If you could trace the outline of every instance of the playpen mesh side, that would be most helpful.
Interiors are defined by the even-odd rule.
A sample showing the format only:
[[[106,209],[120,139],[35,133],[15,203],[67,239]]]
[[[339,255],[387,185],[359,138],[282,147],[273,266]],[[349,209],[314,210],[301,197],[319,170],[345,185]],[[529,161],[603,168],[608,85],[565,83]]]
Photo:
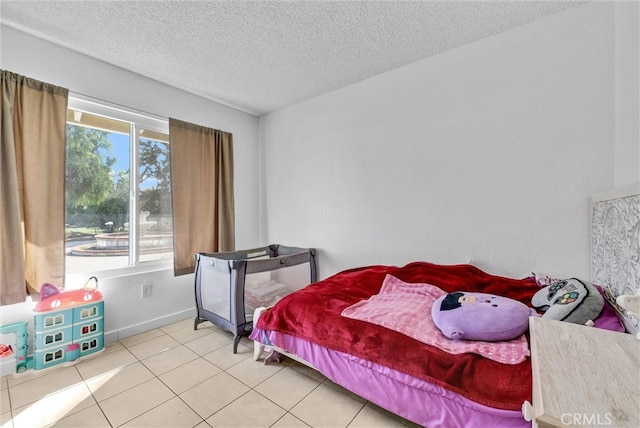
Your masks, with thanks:
[[[230,322],[231,320],[231,274],[211,269],[201,269],[200,273],[201,279],[203,285],[200,290],[202,308],[208,311],[216,314]]]

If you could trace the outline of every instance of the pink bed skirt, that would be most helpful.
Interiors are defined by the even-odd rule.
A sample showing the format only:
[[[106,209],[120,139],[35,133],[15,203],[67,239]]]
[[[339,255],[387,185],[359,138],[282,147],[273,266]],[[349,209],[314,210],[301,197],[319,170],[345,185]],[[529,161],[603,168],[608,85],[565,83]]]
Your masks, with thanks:
[[[341,352],[335,351],[289,335],[254,328],[250,338],[267,345],[272,344],[286,350],[308,362],[329,379],[377,405],[420,425],[428,427],[516,427],[520,428],[531,427],[531,422],[525,421],[521,412],[491,408],[474,402],[441,387],[392,369]]]

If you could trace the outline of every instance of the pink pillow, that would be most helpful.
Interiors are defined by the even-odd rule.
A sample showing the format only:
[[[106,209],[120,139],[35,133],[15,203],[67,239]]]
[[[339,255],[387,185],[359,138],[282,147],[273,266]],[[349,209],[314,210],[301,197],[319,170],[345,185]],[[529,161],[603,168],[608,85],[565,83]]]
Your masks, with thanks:
[[[456,292],[447,294],[436,299],[431,309],[432,319],[445,336],[451,339],[456,339],[490,341],[504,341],[514,339],[522,335],[528,328],[528,316],[538,316],[535,311],[519,301],[505,297],[482,293],[470,292]]]

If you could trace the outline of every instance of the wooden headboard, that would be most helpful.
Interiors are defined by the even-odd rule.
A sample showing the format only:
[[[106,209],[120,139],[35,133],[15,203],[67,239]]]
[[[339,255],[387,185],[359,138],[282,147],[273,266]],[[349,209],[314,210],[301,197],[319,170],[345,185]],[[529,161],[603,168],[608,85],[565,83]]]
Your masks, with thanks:
[[[631,333],[636,334],[640,331],[640,320],[617,305],[615,301],[616,297],[622,294],[640,294],[640,195],[637,191],[633,194],[594,197],[592,201],[591,224],[591,283],[602,286],[605,290],[607,299],[619,312],[627,330]]]

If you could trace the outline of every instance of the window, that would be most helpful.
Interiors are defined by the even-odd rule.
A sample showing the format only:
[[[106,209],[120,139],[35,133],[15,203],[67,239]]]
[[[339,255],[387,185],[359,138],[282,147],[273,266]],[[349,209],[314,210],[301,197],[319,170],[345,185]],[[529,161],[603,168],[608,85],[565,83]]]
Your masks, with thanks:
[[[81,335],[85,335],[97,331],[98,327],[97,323],[92,323],[94,324],[84,325],[82,326],[80,331]]]
[[[97,307],[93,306],[94,307],[86,308],[82,309],[81,312],[80,318],[82,319],[94,316],[98,315],[97,314]]]
[[[63,324],[64,322],[64,316],[61,314],[58,315],[50,317],[45,317],[44,322],[45,327],[48,327],[56,325]]]
[[[59,332],[55,334],[46,335],[45,338],[45,344],[50,344],[63,341],[64,337],[62,332]]]
[[[59,360],[63,358],[63,352],[62,350],[58,350],[50,353],[46,353],[45,356],[44,361],[47,363],[54,361]]]
[[[166,260],[172,260],[172,215],[171,211],[168,120],[71,95],[69,101],[67,120],[66,174],[66,254],[65,261],[67,274],[83,274],[111,269],[126,268]]]
[[[81,350],[84,351],[88,351],[88,350],[96,348],[98,345],[98,343],[96,339],[94,339],[88,342],[82,342],[81,346]]]

